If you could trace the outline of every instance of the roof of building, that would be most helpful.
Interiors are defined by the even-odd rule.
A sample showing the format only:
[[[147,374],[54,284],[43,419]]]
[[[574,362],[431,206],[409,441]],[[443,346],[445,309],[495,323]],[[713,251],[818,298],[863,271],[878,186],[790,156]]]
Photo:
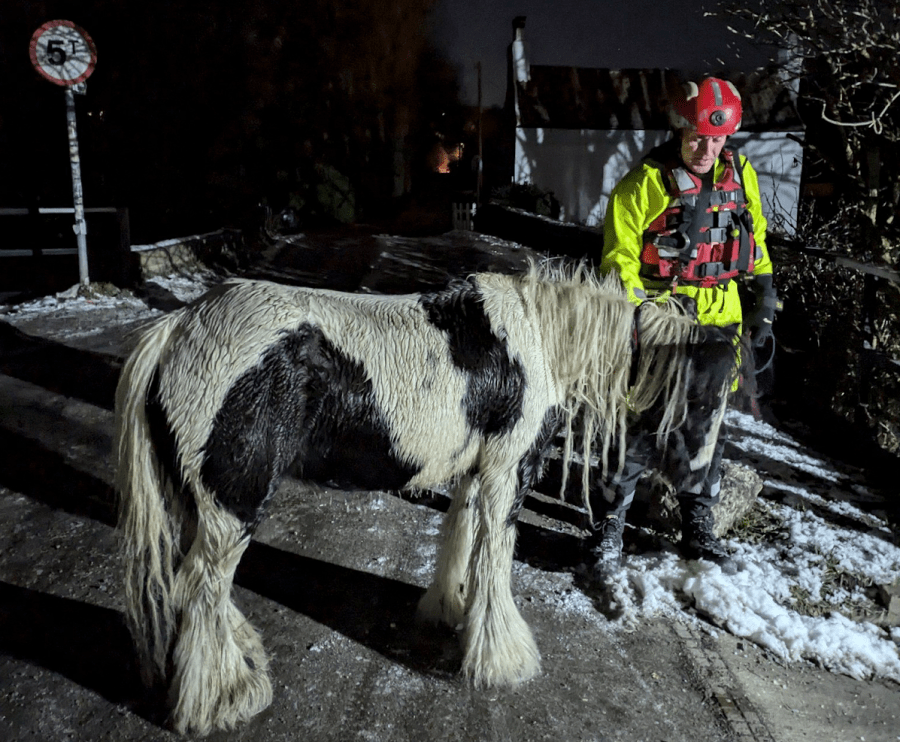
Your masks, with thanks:
[[[689,79],[697,79],[675,70],[629,69],[622,70],[530,65],[528,82],[517,83],[520,118],[520,126],[577,129],[668,129],[667,111],[669,93]],[[798,130],[803,128],[794,105],[792,94],[775,70],[765,70],[754,73],[727,76],[742,96],[743,112],[742,130]]]

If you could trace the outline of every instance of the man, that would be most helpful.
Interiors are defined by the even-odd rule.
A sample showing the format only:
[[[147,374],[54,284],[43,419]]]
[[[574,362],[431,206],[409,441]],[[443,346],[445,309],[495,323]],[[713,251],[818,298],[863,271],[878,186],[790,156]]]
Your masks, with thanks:
[[[758,177],[749,162],[726,144],[727,137],[739,129],[742,113],[741,98],[732,83],[709,77],[698,85],[690,82],[672,104],[669,118],[675,131],[673,138],[648,153],[639,166],[627,174],[612,192],[606,215],[601,272],[618,271],[632,302],[677,300],[696,307],[697,322],[725,327],[743,321],[738,281],[748,277],[757,305],[746,321],[754,345],[762,345],[770,335],[777,300],[772,282],[772,265],[765,244],[767,222],[761,211]],[[620,568],[625,516],[649,456],[650,438],[639,430],[630,436],[624,469],[602,485],[604,501],[591,497],[594,512],[607,512],[595,526],[592,541],[595,576],[602,580]],[[720,435],[708,476],[695,492],[676,492],[682,516],[682,552],[686,557],[711,560],[731,574],[737,567],[713,532],[712,505],[718,502],[723,442]]]

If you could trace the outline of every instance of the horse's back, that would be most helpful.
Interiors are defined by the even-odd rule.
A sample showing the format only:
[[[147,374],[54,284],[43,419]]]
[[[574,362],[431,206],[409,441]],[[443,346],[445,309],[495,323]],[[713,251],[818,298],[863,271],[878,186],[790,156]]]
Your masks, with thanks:
[[[463,411],[471,385],[466,373],[454,365],[445,331],[430,322],[418,296],[387,297],[354,295],[245,281],[226,284],[181,311],[159,368],[159,397],[188,476],[206,483],[246,519],[269,493],[266,484],[291,467],[305,478],[367,488],[431,484],[449,479],[472,464],[479,444]]]

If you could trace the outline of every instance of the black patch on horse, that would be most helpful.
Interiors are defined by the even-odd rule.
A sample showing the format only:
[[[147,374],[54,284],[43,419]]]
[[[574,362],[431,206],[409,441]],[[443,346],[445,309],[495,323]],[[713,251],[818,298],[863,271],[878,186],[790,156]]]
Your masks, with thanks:
[[[293,468],[301,478],[346,488],[379,489],[402,488],[418,471],[416,467],[397,459],[392,449],[388,428],[376,404],[373,388],[362,365],[340,352],[317,327],[305,323],[265,351],[258,364],[233,382],[215,419],[206,447],[201,476],[220,504],[252,528],[262,519],[261,507],[274,492],[281,477]]]
[[[525,371],[519,358],[511,358],[505,335],[499,336],[492,331],[490,321],[485,312],[481,293],[471,281],[456,281],[446,291],[421,296],[420,302],[431,324],[446,333],[452,361],[467,377],[467,388],[464,405],[467,422],[475,430],[488,435],[499,435],[509,432],[521,417],[526,380]]]
[[[159,368],[154,371],[148,390],[145,409],[150,439],[160,465],[163,479],[168,479],[176,491],[184,491],[185,483],[182,476],[182,469],[177,453],[177,444],[159,395]],[[193,502],[193,498],[179,497],[178,501]]]
[[[547,456],[555,437],[561,429],[563,417],[561,409],[556,406],[547,411],[540,431],[518,466],[518,492],[507,519],[507,526],[513,526],[517,521],[528,492],[543,476]]]

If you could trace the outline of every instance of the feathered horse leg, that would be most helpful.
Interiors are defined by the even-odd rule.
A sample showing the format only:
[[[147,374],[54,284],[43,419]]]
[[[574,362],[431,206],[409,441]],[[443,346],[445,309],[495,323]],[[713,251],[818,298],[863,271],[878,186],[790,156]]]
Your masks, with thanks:
[[[482,491],[479,500],[480,521],[475,536],[467,612],[462,638],[464,655],[462,671],[478,685],[490,686],[516,684],[534,677],[540,671],[540,654],[529,627],[515,605],[511,589],[511,572],[516,535],[516,520],[513,513],[519,477],[514,466],[482,470]]]
[[[258,635],[230,600],[234,571],[251,538],[245,524],[218,506],[214,497],[197,482],[172,482],[177,475],[165,467],[151,430],[165,425],[154,391],[159,366],[180,318],[175,312],[147,331],[126,363],[117,389],[116,416],[117,489],[120,496],[119,534],[125,572],[125,614],[137,651],[142,678],[147,685],[168,687],[172,726],[180,732],[192,731],[203,734],[215,728],[227,728],[267,707],[272,697],[266,658]]]
[[[272,687],[267,673],[268,663],[259,635],[234,604],[231,593],[235,570],[251,538],[239,519],[210,502],[200,507],[197,536],[176,575],[173,598],[178,617],[178,637],[172,657],[173,671],[170,693],[173,727],[180,733],[192,731],[203,735],[214,729],[230,728],[258,713],[269,705],[272,699]]]
[[[417,606],[420,619],[434,623],[442,622],[454,628],[463,623],[469,583],[469,569],[475,534],[479,521],[479,503],[480,479],[474,475],[466,475],[453,488],[451,505],[442,527],[442,544],[439,554],[432,584]]]

